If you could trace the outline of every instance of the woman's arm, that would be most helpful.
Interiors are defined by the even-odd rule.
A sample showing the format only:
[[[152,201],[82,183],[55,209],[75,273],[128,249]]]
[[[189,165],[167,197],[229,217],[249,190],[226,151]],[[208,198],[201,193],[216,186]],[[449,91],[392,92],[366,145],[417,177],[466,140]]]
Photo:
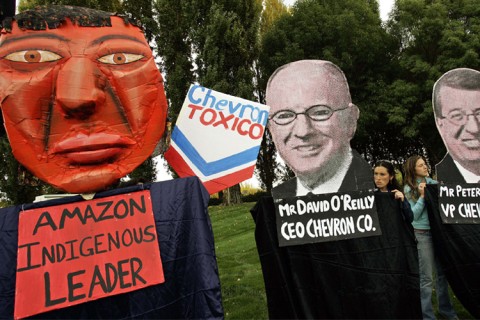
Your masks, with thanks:
[[[393,193],[395,199],[400,201],[400,207],[402,211],[403,217],[404,215],[404,220],[410,223],[413,221],[413,211],[412,213],[411,207],[409,203],[402,192],[396,189],[390,190],[392,194]]]
[[[407,184],[404,188],[404,192],[413,213],[413,220],[418,220],[422,215],[422,213],[425,207],[425,203],[424,198],[422,193],[421,195],[417,201],[414,201],[411,196],[411,189]]]

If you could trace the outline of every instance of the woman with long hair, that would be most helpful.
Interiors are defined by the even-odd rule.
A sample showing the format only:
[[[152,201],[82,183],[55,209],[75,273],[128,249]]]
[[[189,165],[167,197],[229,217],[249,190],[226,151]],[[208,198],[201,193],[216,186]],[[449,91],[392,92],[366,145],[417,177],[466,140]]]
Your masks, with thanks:
[[[425,194],[425,189],[427,184],[436,184],[437,182],[429,177],[429,169],[423,157],[416,155],[408,158],[404,166],[405,174],[405,180],[404,193],[411,206],[413,212],[414,218],[412,223],[417,241],[419,263],[421,306],[424,319],[435,319],[432,303],[433,277],[434,272],[436,269],[436,291],[439,313],[448,319],[458,319],[457,315],[451,303],[448,291],[448,283],[443,271],[438,262],[437,256],[438,252],[435,252],[430,231],[430,226],[427,209],[424,198]]]
[[[400,207],[405,221],[409,223],[413,222],[413,214],[411,210],[409,202],[405,199],[404,194],[400,191],[401,189],[399,184],[396,178],[395,172],[395,168],[391,162],[385,160],[381,160],[374,164],[374,181],[377,191],[378,192],[391,193],[395,199],[400,200]]]

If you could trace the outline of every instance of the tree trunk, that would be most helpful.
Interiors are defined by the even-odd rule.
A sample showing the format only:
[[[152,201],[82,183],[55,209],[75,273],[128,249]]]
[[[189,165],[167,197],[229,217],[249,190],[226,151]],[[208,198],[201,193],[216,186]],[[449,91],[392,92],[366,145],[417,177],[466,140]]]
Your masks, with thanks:
[[[268,129],[266,129],[261,144],[257,161],[256,167],[258,171],[258,177],[262,185],[262,188],[265,188],[266,192],[270,195],[278,171],[278,167],[276,159],[276,149],[271,137],[271,135]]]
[[[238,204],[242,203],[241,197],[241,193],[240,184],[238,184],[224,190],[223,191],[223,198],[222,205],[227,206]]]

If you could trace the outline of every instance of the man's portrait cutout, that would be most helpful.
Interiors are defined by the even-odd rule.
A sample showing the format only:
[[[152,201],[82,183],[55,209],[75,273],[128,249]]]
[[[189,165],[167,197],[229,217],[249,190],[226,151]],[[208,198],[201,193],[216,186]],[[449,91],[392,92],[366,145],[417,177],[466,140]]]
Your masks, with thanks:
[[[436,165],[437,176],[439,181],[450,184],[479,183],[480,177],[480,72],[472,69],[464,68],[459,68],[448,71],[438,79],[433,88],[433,107],[436,125],[447,149],[447,153],[442,161]]]
[[[270,108],[269,129],[276,147],[281,157],[294,173],[296,177],[274,188],[272,192],[274,198],[281,198],[305,195],[309,193],[317,194],[341,192],[373,188],[372,170],[366,161],[350,147],[350,141],[354,136],[360,109],[352,102],[347,80],[341,69],[330,61],[314,60],[301,60],[281,66],[271,76],[267,84],[266,101]]]

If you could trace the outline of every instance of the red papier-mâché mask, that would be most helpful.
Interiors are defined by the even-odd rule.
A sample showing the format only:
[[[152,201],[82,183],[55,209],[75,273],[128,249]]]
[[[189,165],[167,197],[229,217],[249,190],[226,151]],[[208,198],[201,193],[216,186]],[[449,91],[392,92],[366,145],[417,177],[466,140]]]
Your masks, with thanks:
[[[132,171],[152,153],[164,131],[167,106],[161,74],[157,68],[150,48],[140,28],[126,23],[119,17],[111,16],[111,27],[81,27],[66,19],[59,28],[42,30],[21,30],[14,22],[11,32],[2,32],[0,39],[0,104],[9,140],[16,159],[39,178],[62,190],[73,193],[88,193],[104,189]]]

